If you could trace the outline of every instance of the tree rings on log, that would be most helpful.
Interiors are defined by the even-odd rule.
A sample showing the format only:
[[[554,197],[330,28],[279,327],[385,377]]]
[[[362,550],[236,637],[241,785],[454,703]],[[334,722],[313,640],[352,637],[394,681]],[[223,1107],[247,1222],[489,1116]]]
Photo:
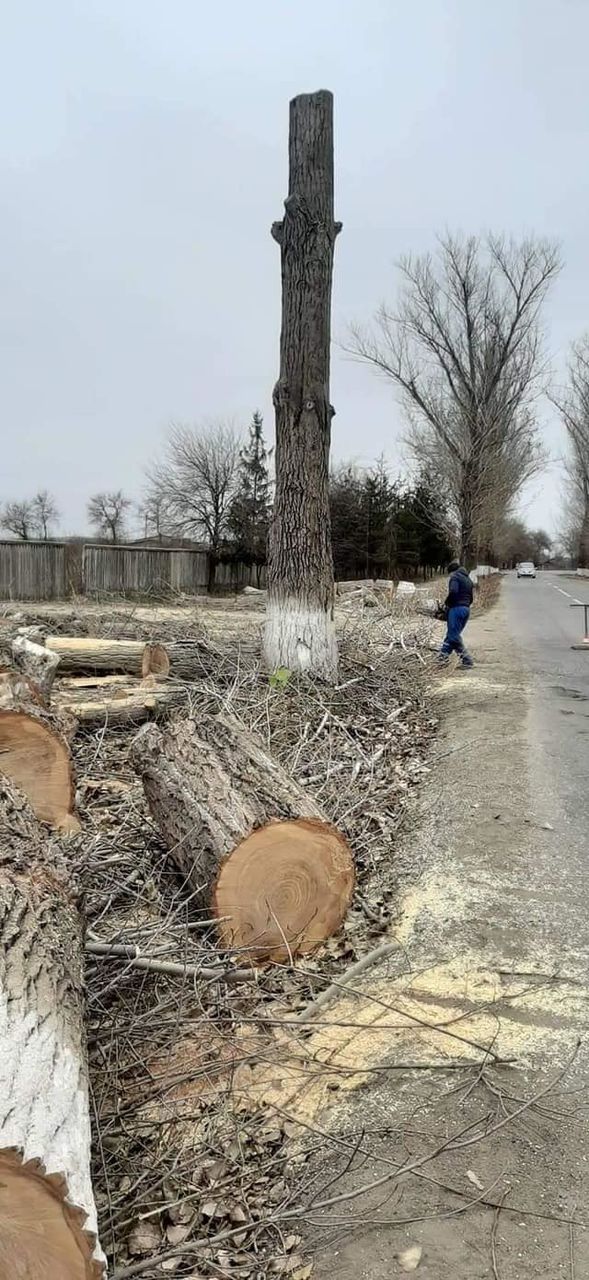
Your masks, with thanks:
[[[59,1175],[46,1175],[39,1161],[29,1160],[24,1163],[16,1150],[2,1150],[0,1154],[0,1280],[14,1280],[21,1276],[31,1280],[100,1280],[105,1270],[95,1255],[95,1236],[85,1230],[86,1213],[67,1203],[67,1181]]]
[[[54,732],[39,719],[23,711],[0,711],[0,770],[23,791],[37,817],[57,829],[68,831],[79,831],[79,823],[73,812],[75,793],[71,757],[67,744],[60,734]]]
[[[76,832],[81,828],[74,811],[75,799],[74,771],[68,743],[60,731],[51,725],[51,718],[31,707],[0,708],[0,771],[23,791],[38,819],[63,832]]]
[[[272,821],[248,834],[222,863],[213,892],[213,908],[222,942],[227,947],[247,949],[254,959],[266,958],[278,962],[290,960],[294,954],[309,953],[340,927],[350,905],[355,879],[352,852],[344,836],[328,823],[313,819],[302,818],[285,821]]]

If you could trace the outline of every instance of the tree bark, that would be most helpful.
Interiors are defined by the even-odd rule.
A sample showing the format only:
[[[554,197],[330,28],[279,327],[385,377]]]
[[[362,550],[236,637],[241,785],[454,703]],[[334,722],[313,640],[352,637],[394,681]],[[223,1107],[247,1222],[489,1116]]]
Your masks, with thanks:
[[[65,833],[79,831],[80,825],[75,813],[75,778],[69,743],[76,726],[70,718],[59,713],[47,712],[33,684],[19,673],[3,673],[0,680],[0,771],[24,792],[37,818]]]
[[[46,641],[46,647],[60,657],[60,672],[103,671],[124,672],[143,677],[149,674],[165,677],[169,672],[169,661],[165,647],[158,644],[146,644],[140,641],[83,637],[49,636]]]
[[[273,393],[276,424],[276,482],[274,508],[269,540],[267,615],[264,640],[265,661],[271,670],[281,667],[332,677],[338,666],[333,610],[334,590],[328,488],[332,409],[329,396],[331,304],[334,241],[342,225],[334,222],[333,167],[333,99],[331,93],[322,91],[294,98],[290,105],[289,158],[289,190],[283,222],[273,224],[272,233],[281,248],[282,294],[282,318],[279,378]]]
[[[104,1259],[97,1242],[96,1213],[90,1177],[90,1130],[83,1008],[83,937],[74,876],[56,844],[48,840],[22,796],[7,779],[0,776],[0,1276],[5,1280],[21,1277],[31,1280],[95,1280],[104,1275]]]
[[[206,678],[218,672],[221,657],[214,647],[202,640],[195,639],[185,640],[180,639],[167,644],[166,649],[169,661],[169,675],[172,680],[176,679],[190,681]]]
[[[584,494],[583,516],[579,541],[578,568],[589,569],[589,491],[586,490]]]
[[[42,645],[31,640],[27,636],[20,634],[12,641],[12,654],[15,667],[23,673],[34,685],[39,691],[45,706],[49,706],[53,683],[60,660],[59,655],[49,650]]]
[[[128,690],[121,689],[119,694],[113,692],[112,696],[95,700],[73,700],[63,704],[81,727],[94,729],[98,727],[133,726],[169,715],[172,710],[182,706],[186,699],[186,693],[182,687],[163,687]]]
[[[310,950],[337,930],[348,908],[354,884],[353,857],[344,837],[326,822],[319,808],[238,722],[224,715],[199,721],[179,720],[163,734],[154,726],[143,727],[132,744],[130,758],[142,780],[150,811],[174,860],[189,883],[199,906],[211,905],[224,945],[247,948],[254,957],[279,959]]]

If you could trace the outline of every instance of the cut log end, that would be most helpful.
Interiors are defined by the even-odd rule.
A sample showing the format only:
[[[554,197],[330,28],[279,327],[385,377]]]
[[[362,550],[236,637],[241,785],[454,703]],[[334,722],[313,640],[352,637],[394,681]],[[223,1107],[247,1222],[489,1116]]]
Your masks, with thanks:
[[[142,669],[141,673],[143,678],[152,675],[159,678],[164,678],[168,677],[170,670],[170,660],[166,648],[159,644],[146,644],[142,659]]]
[[[353,856],[344,836],[326,822],[303,818],[286,821],[273,821],[251,833],[237,846],[221,865],[213,895],[213,907],[224,946],[247,949],[252,958],[281,962],[313,950],[339,929],[349,907],[355,883]]]
[[[25,711],[0,709],[0,769],[25,794],[37,818],[64,832],[79,830],[79,825],[74,814],[75,793],[71,757],[67,743],[58,732],[54,732],[40,719]]]
[[[94,1235],[84,1230],[85,1214],[68,1203],[66,1181],[58,1175],[46,1175],[41,1164],[36,1161],[22,1162],[20,1155],[15,1149],[0,1150],[0,1277],[4,1280],[23,1276],[30,1280],[46,1280],[49,1276],[61,1280],[100,1280],[105,1270],[95,1254],[96,1243]]]

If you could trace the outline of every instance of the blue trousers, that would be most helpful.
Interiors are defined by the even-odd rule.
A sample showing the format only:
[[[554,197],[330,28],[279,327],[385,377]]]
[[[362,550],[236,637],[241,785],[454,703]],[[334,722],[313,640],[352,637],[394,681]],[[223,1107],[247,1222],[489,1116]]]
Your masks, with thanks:
[[[447,633],[440,650],[440,656],[447,657],[454,651],[458,654],[464,665],[472,666],[472,660],[465,647],[462,638],[462,633],[469,619],[470,609],[465,606],[457,606],[449,609],[447,627]]]

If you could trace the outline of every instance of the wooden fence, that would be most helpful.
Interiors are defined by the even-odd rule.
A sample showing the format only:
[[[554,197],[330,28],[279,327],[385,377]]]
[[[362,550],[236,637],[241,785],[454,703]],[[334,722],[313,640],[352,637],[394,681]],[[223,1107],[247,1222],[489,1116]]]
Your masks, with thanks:
[[[66,594],[66,545],[53,542],[19,542],[1,541],[0,546],[0,599],[21,601],[28,600],[46,600],[63,598]]]
[[[208,557],[205,553],[163,548],[136,548],[123,546],[85,545],[83,556],[83,579],[85,592],[90,595],[157,596],[167,596],[180,593],[191,595],[201,594],[207,590],[208,572]]]
[[[0,600],[41,600],[62,599],[77,593],[97,597],[113,596],[165,598],[181,595],[195,596],[207,593],[209,583],[209,557],[206,552],[184,549],[95,544],[43,542],[19,542],[1,541],[0,546]],[[228,561],[215,565],[214,587],[221,593],[235,592],[247,585],[265,586],[265,568],[258,569],[241,561]]]

